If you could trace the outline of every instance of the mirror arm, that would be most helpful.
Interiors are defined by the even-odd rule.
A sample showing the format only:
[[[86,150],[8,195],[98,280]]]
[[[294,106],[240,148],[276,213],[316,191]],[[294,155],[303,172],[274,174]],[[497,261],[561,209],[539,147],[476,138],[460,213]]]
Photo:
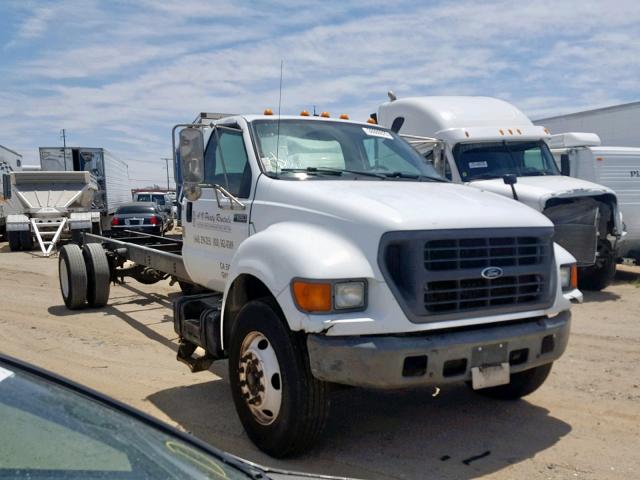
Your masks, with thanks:
[[[216,196],[216,200],[219,208],[225,208],[221,203],[220,199],[220,195],[224,196],[230,201],[230,205],[231,209],[234,209],[234,204],[238,206],[242,210],[246,209],[246,205],[243,203],[236,197],[225,189],[225,188],[218,184],[214,184],[213,187]]]

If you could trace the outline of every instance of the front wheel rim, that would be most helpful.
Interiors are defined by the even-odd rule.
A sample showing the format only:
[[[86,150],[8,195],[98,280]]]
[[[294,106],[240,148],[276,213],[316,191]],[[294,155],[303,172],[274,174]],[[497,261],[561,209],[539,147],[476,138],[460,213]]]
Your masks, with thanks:
[[[241,395],[256,421],[263,425],[269,425],[275,421],[280,411],[282,400],[282,381],[280,369],[275,350],[269,340],[261,332],[253,331],[245,336],[240,349],[239,372],[239,382]]]

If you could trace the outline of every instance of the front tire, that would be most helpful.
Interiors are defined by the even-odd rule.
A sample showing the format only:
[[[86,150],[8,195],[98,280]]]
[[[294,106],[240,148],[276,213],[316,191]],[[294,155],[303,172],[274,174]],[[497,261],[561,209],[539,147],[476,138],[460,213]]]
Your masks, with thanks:
[[[511,374],[509,384],[475,390],[479,394],[489,397],[504,400],[517,400],[536,391],[546,380],[552,368],[553,362],[517,373]]]
[[[249,302],[240,310],[232,329],[229,352],[229,375],[233,397],[237,413],[249,437],[258,448],[274,457],[281,458],[298,454],[310,449],[319,438],[325,427],[329,410],[329,388],[327,383],[317,380],[311,373],[304,336],[288,329],[279,308],[272,299],[266,298]]]
[[[593,266],[580,268],[578,272],[578,288],[590,291],[600,291],[609,286],[615,276],[616,268],[616,258],[608,242],[600,241],[596,262]]]
[[[60,249],[59,260],[59,279],[62,296],[66,306],[72,310],[80,309],[85,305],[87,292],[87,273],[85,263],[82,252],[79,246],[74,244],[67,244]]]

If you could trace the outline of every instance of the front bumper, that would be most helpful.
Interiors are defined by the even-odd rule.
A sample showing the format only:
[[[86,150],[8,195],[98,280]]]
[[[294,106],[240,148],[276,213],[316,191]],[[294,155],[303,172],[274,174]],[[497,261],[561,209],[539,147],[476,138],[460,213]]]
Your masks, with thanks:
[[[471,380],[471,368],[509,361],[511,374],[552,362],[562,355],[568,342],[571,315],[570,311],[564,311],[552,318],[540,317],[506,325],[494,324],[434,333],[402,336],[395,335],[381,336],[336,337],[314,334],[307,335],[307,343],[312,373],[316,378],[325,381],[355,386],[390,389],[424,385],[437,385]]]

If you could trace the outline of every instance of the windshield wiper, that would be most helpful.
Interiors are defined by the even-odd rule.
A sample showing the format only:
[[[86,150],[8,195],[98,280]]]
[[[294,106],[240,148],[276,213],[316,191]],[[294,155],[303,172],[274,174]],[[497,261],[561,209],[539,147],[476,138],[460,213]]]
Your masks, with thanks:
[[[494,174],[484,173],[485,174],[481,174],[473,175],[473,177],[468,181],[479,180],[486,180],[491,179],[502,178],[498,175]]]
[[[418,174],[407,173],[405,172],[396,171],[384,174],[387,178],[395,178],[414,179],[420,181],[430,181],[443,182],[447,182],[447,180],[441,178]]]
[[[383,180],[387,178],[384,174],[374,173],[375,172],[360,171],[347,169],[343,169],[324,167],[308,167],[304,168],[284,168],[279,171],[284,172],[300,172],[316,174],[324,174],[331,175],[340,176],[345,173],[356,175],[368,176],[378,178]]]

